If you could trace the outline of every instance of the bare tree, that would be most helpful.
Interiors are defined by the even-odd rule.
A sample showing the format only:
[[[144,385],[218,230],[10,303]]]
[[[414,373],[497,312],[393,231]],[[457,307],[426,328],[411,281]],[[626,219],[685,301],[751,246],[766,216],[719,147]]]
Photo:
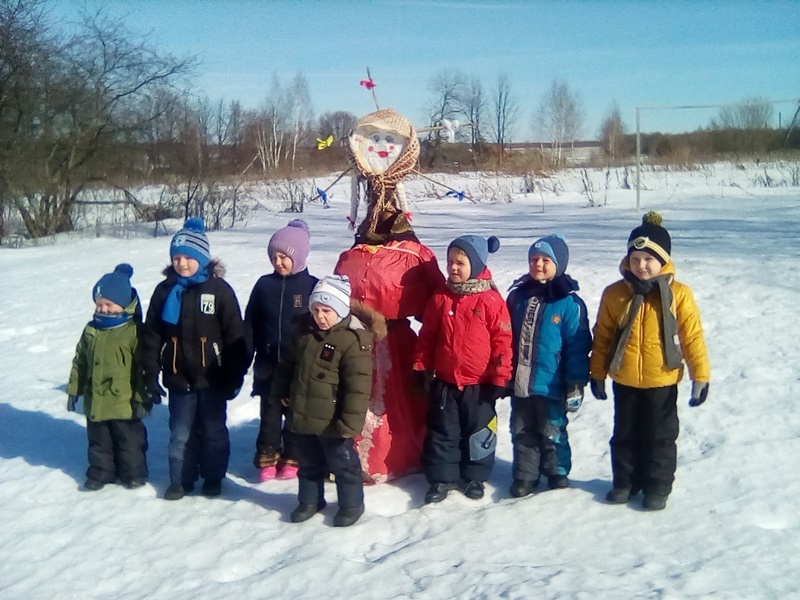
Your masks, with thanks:
[[[291,140],[287,152],[292,170],[295,166],[298,146],[310,131],[313,118],[313,113],[309,88],[306,78],[302,73],[297,73],[293,79],[287,91],[287,104],[289,112]]]
[[[543,97],[535,116],[535,129],[546,140],[550,142],[552,153],[552,161],[556,167],[563,165],[563,147],[574,142],[579,134],[583,120],[582,113],[578,96],[570,90],[568,84],[555,79],[552,83],[550,88]]]
[[[773,105],[767,102],[762,98],[757,97],[744,100],[742,104],[737,106],[726,106],[719,109],[718,119],[711,119],[711,129],[727,129],[760,130],[770,128],[773,117]]]
[[[22,13],[28,15],[11,34],[11,39],[20,39],[26,24],[35,28],[27,42],[35,45],[27,59],[28,70],[17,70],[8,83],[24,85],[25,94],[14,97],[10,113],[19,127],[15,139],[25,147],[13,156],[12,164],[4,163],[4,194],[18,211],[32,238],[72,229],[72,210],[77,196],[90,182],[107,179],[111,173],[125,172],[136,159],[124,151],[143,141],[153,118],[152,101],[161,90],[175,87],[189,71],[192,62],[162,55],[124,29],[119,21],[106,20],[102,14],[86,15],[76,33],[57,41],[44,35],[48,25],[37,11],[39,3],[21,1],[0,3],[2,29]]]
[[[622,145],[626,129],[621,117],[620,109],[618,105],[615,101],[611,106],[607,115],[603,121],[600,128],[599,137],[602,145],[603,153],[612,161],[618,160],[622,153]]]
[[[464,113],[464,99],[467,86],[467,76],[462,72],[457,70],[443,69],[434,75],[429,82],[428,89],[433,95],[429,101],[427,113],[431,124],[440,124],[444,119],[455,120]],[[431,131],[428,139],[441,139],[441,131]]]
[[[511,82],[507,74],[502,73],[498,76],[492,100],[491,117],[491,123],[490,127],[492,140],[498,147],[500,159],[504,157],[507,145],[512,141],[513,133],[518,119],[519,105],[511,90]]]
[[[346,144],[345,139],[354,127],[357,121],[357,117],[348,111],[325,112],[319,119],[319,123],[317,129],[318,137],[325,138],[330,134],[341,144]]]
[[[472,125],[468,128],[471,147],[474,153],[479,152],[479,147],[483,139],[483,119],[486,109],[486,99],[480,79],[475,76],[471,76],[465,88],[463,99],[463,111],[466,121]]]

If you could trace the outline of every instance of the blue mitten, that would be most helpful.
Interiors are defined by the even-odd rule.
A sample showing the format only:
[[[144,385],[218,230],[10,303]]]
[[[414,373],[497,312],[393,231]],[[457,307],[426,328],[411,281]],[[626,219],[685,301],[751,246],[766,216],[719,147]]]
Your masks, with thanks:
[[[576,412],[581,407],[584,396],[584,387],[576,384],[568,384],[566,388],[565,403],[567,412]]]
[[[78,396],[76,395],[68,395],[67,408],[68,412],[75,412],[76,410],[76,404],[78,400]]]

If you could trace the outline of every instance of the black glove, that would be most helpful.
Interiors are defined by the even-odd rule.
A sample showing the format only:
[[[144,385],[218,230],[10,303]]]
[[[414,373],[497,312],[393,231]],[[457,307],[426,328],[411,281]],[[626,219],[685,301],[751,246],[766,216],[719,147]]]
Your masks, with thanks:
[[[153,406],[153,402],[149,400],[146,400],[142,402],[142,408],[143,408],[146,415],[152,414],[151,413]],[[160,402],[160,397],[159,399],[159,404]]]
[[[605,381],[597,379],[590,379],[590,388],[593,395],[596,399],[601,400],[607,400],[608,398],[605,388]]]
[[[701,382],[693,381],[692,386],[691,397],[689,401],[689,407],[696,407],[702,404],[706,401],[709,389],[709,382]]]
[[[222,389],[222,396],[225,401],[230,401],[236,398],[240,392],[244,381],[240,381],[239,383],[229,384]]]
[[[584,396],[584,387],[576,384],[568,384],[566,387],[565,400],[565,404],[567,412],[575,412],[581,407]]]
[[[166,392],[162,387],[159,382],[158,374],[145,376],[145,389],[148,397],[148,401],[154,404],[161,404],[161,398],[166,396]]]
[[[412,371],[413,384],[419,394],[427,398],[430,392],[433,379],[433,375],[430,371],[423,370]]]
[[[75,412],[76,410],[76,404],[78,400],[78,396],[76,395],[68,395],[67,406],[67,410],[70,412]]]
[[[506,386],[499,386],[491,384],[481,384],[480,397],[482,402],[493,402],[510,394]]]

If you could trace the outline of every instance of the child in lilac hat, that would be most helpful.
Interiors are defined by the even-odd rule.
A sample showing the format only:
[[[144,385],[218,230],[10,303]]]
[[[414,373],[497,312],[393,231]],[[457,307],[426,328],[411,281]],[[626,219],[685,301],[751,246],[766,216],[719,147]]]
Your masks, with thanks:
[[[245,325],[250,355],[254,357],[254,382],[252,395],[260,397],[260,425],[253,465],[259,470],[259,481],[264,481],[276,478],[291,479],[296,477],[298,468],[293,434],[284,427],[284,419],[290,412],[278,402],[270,402],[269,394],[274,372],[280,360],[292,347],[296,338],[297,323],[308,314],[309,297],[318,279],[309,274],[306,263],[310,247],[310,234],[308,225],[303,219],[295,219],[274,233],[269,240],[267,252],[274,271],[261,277],[255,284],[245,311]]]

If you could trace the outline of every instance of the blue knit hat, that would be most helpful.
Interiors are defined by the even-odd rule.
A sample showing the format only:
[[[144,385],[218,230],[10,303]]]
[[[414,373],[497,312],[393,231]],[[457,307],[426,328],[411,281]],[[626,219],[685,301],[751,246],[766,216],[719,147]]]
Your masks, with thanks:
[[[206,269],[210,260],[210,246],[209,241],[205,233],[205,226],[203,220],[199,218],[193,217],[187,220],[183,228],[174,235],[170,247],[170,259],[177,255],[184,255],[194,259],[199,263],[201,269]]]
[[[489,253],[494,253],[500,248],[500,240],[496,237],[491,235],[488,239],[474,235],[465,235],[457,238],[448,246],[448,253],[451,248],[457,248],[461,250],[466,254],[470,264],[470,278],[474,278],[481,274],[486,267],[486,263]]]
[[[317,283],[310,294],[308,304],[310,309],[315,302],[329,307],[335,311],[341,320],[347,317],[350,312],[350,307],[351,285],[347,276],[340,276],[333,275],[325,277]]]
[[[96,302],[100,297],[115,303],[123,308],[128,307],[133,299],[133,293],[130,280],[133,274],[133,267],[125,262],[116,266],[113,272],[103,275],[93,288],[93,300]]]
[[[553,233],[534,242],[530,247],[528,253],[528,261],[530,261],[534,255],[541,254],[550,258],[556,264],[556,276],[563,275],[566,271],[568,265],[569,255],[569,250],[565,239],[561,234]]]

